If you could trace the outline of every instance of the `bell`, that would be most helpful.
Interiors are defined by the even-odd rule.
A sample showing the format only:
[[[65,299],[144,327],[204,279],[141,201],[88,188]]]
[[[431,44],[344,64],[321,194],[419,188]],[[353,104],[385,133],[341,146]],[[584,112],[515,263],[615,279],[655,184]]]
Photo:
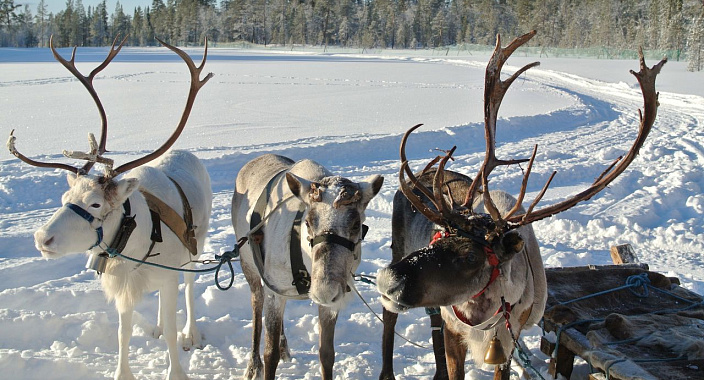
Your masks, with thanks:
[[[484,363],[492,365],[497,365],[505,363],[507,360],[507,358],[502,347],[501,341],[500,341],[495,334],[490,343],[484,358]]]
[[[85,267],[88,269],[93,269],[100,274],[104,273],[107,267],[107,262],[109,258],[108,253],[92,253],[89,257]]]

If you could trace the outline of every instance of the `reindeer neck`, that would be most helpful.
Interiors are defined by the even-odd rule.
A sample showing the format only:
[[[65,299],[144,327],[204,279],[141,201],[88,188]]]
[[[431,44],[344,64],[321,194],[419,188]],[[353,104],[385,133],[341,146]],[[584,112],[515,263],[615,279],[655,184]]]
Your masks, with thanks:
[[[112,246],[116,238],[125,218],[133,217],[137,227],[132,231],[127,240],[126,244],[120,253],[126,256],[137,258],[141,258],[139,251],[143,250],[144,242],[150,240],[150,235],[152,226],[150,214],[148,207],[143,195],[139,191],[135,191],[130,196],[126,202],[118,206],[106,216],[103,222],[104,243],[99,247],[92,248],[94,252],[100,251],[104,251],[107,246]]]

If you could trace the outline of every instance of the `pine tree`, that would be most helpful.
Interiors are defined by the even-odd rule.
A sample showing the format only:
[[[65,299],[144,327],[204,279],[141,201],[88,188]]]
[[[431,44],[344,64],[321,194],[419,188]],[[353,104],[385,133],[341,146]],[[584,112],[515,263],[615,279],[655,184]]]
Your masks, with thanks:
[[[108,17],[106,1],[104,0],[98,4],[93,12],[90,22],[91,38],[91,44],[94,46],[102,46],[108,43]]]
[[[38,44],[39,47],[46,47],[48,44],[47,34],[48,26],[48,7],[45,0],[40,0],[37,9],[37,14],[35,17],[35,24],[37,28],[37,32]]]
[[[690,26],[688,42],[688,71],[701,71],[704,67],[704,12],[697,17]]]

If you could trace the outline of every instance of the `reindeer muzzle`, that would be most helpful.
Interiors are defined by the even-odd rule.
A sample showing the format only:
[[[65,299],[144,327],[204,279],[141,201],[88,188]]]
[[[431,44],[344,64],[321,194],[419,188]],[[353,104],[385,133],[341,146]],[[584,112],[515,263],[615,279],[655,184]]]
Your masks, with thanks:
[[[87,211],[79,206],[72,203],[68,203],[64,206],[73,211],[78,215],[85,220],[92,226],[93,221],[97,219]],[[97,240],[95,244],[88,249],[91,249],[97,246],[102,242],[103,238],[103,231],[102,225],[94,229],[97,235]]]

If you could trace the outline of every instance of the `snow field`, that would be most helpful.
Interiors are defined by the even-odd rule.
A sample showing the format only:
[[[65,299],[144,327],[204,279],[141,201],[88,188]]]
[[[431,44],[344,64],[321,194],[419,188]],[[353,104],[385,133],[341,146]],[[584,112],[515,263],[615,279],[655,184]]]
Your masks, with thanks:
[[[206,68],[217,74],[200,93],[188,125],[175,147],[192,151],[203,160],[212,178],[214,201],[206,252],[215,253],[231,248],[236,241],[230,222],[230,203],[235,175],[244,162],[269,151],[296,159],[313,158],[339,174],[356,180],[377,173],[385,176],[384,186],[368,208],[366,224],[371,227],[364,243],[360,273],[373,274],[390,261],[392,197],[397,187],[398,145],[404,130],[417,123],[426,124],[410,138],[407,151],[413,169],[421,168],[440,149],[459,146],[451,169],[473,176],[484,155],[481,99],[485,57],[446,59],[408,56],[290,55],[213,48]],[[684,72],[686,63],[669,62],[658,79],[661,106],[654,129],[632,166],[596,198],[534,225],[546,266],[569,266],[610,263],[609,246],[628,242],[651,269],[681,278],[684,287],[704,294],[703,177],[704,148],[702,75]],[[50,218],[66,188],[65,173],[29,167],[6,153],[0,160],[0,374],[11,379],[111,379],[117,356],[117,312],[106,302],[93,272],[84,269],[86,255],[76,255],[53,261],[43,260],[33,246],[32,233]],[[554,169],[559,171],[542,204],[548,205],[584,188],[630,145],[637,131],[637,108],[643,104],[635,80],[627,71],[638,67],[635,61],[568,60],[517,56],[508,63],[517,66],[536,59],[543,62],[514,83],[502,107],[497,143],[499,157],[527,157],[537,142],[539,150],[529,188],[528,203]],[[86,92],[60,65],[46,61],[47,50],[24,52],[20,62],[0,63],[0,134],[6,136],[14,127],[19,150],[32,157],[61,160],[61,149],[86,150],[86,132],[97,130],[98,118]],[[111,121],[108,148],[117,163],[145,153],[159,146],[178,120],[186,91],[185,67],[158,49],[125,49],[95,82]],[[240,379],[248,360],[251,330],[250,291],[236,262],[234,287],[224,293],[216,288],[212,273],[196,277],[196,311],[206,347],[181,353],[181,362],[192,379]],[[381,322],[355,297],[341,313],[337,326],[335,376],[340,379],[376,379],[381,363]],[[317,308],[308,301],[289,301],[284,322],[294,360],[278,365],[280,379],[319,379],[317,351]],[[166,375],[166,343],[152,337],[157,311],[157,295],[147,294],[135,313],[129,363],[139,379],[161,379]],[[394,363],[398,379],[431,379],[434,372],[433,353],[397,339]],[[397,330],[411,341],[430,346],[429,321],[421,308],[400,316]],[[496,170],[491,186],[516,193],[521,185],[520,168]],[[105,52],[100,49],[78,49],[79,68],[88,71]],[[356,287],[375,312],[382,312],[375,288],[360,282]],[[467,379],[491,379],[492,368],[467,363]],[[524,333],[526,345],[536,352],[541,330],[534,328]],[[185,322],[185,302],[179,299],[179,327]],[[545,356],[537,352],[533,362],[544,367]],[[197,61],[201,50],[188,49]]]

